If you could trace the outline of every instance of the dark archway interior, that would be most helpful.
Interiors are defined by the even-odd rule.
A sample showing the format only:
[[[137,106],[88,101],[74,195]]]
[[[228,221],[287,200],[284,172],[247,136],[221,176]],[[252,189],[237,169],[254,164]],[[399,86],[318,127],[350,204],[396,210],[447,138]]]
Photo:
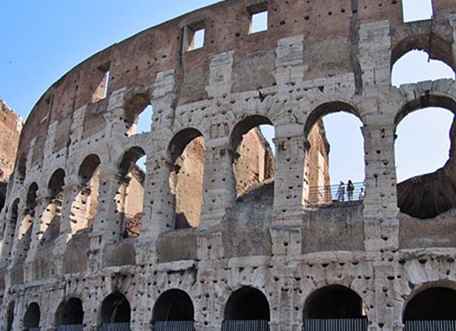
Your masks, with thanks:
[[[96,171],[101,163],[101,162],[98,156],[92,154],[85,158],[80,167],[79,172],[79,176],[82,182],[82,184],[84,184],[88,183],[93,176]]]
[[[353,291],[348,288],[341,286],[329,286],[321,289],[312,294],[305,304],[304,319],[357,319],[364,318],[362,310],[362,299]]]
[[[184,151],[188,144],[189,144],[195,139],[203,136],[202,133],[195,129],[190,128],[182,131],[176,134],[171,141],[168,147],[168,154],[173,164],[175,163],[177,159]]]
[[[30,185],[27,195],[26,206],[26,213],[32,216],[33,218],[34,214],[34,210],[37,204],[37,199],[38,185],[35,183],[34,183]]]
[[[103,301],[101,313],[102,323],[129,323],[131,316],[131,310],[130,305],[127,299],[121,293],[115,293],[110,295]]]
[[[52,176],[49,182],[48,186],[51,197],[56,197],[59,193],[63,192],[63,190],[65,183],[65,173],[63,169],[58,169]]]
[[[236,151],[241,143],[244,135],[254,128],[258,127],[262,125],[269,125],[273,126],[272,122],[268,118],[257,115],[253,115],[255,116],[250,116],[246,118],[237,124],[234,128],[231,135],[231,146],[233,151]]]
[[[150,103],[150,99],[147,93],[141,93],[134,96],[126,103],[125,108],[125,121],[128,126],[130,126],[135,122],[137,118],[144,110]]]
[[[12,329],[14,321],[14,317],[15,303],[13,302],[11,302],[8,306],[7,316],[6,331],[12,331]]]
[[[144,150],[142,148],[138,147],[134,147],[125,152],[125,153],[120,164],[119,169],[122,176],[126,176],[131,170],[138,169],[137,164],[136,166],[137,161],[146,155]]]
[[[153,321],[194,321],[194,309],[192,301],[190,297],[184,292],[180,290],[175,289],[167,291],[160,296],[157,301],[154,307],[153,316]]]
[[[82,325],[83,323],[84,315],[82,303],[81,299],[75,298],[70,298],[70,299],[62,303],[59,307],[57,311],[56,318],[56,325],[60,326],[61,325]]]
[[[404,314],[404,321],[425,320],[431,321],[440,320],[456,320],[456,313],[455,309],[456,305],[456,291],[452,289],[440,287],[436,287],[425,290],[414,297],[407,305]]]
[[[32,328],[38,328],[40,323],[40,308],[38,304],[37,303],[33,303],[31,304],[30,304],[25,314],[23,324],[24,322],[24,327],[26,330]]]
[[[261,320],[270,321],[270,313],[269,304],[264,294],[260,291],[254,288],[249,287],[245,287],[238,290],[231,295],[226,305],[225,312],[225,320],[241,320],[245,321],[250,320]]]

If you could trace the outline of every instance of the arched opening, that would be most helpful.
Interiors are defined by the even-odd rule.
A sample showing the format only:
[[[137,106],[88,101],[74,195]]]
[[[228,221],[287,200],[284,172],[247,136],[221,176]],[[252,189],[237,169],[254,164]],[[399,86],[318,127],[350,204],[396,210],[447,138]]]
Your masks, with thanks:
[[[432,59],[426,51],[422,50],[413,50],[407,52],[395,61],[392,70],[392,85],[399,87],[399,85],[417,83],[423,81],[443,79],[455,79],[455,73],[452,68],[443,61]],[[415,69],[419,68],[419,70]]]
[[[16,180],[21,183],[23,183],[26,177],[26,162],[27,164],[26,156],[24,155],[20,155],[17,160],[17,164],[16,169],[14,176],[15,180]]]
[[[188,294],[181,290],[176,289],[172,289],[161,294],[154,306],[152,324],[154,330],[170,331],[175,330],[184,330],[193,331],[194,311],[194,307],[191,299]]]
[[[16,263],[21,263],[26,259],[28,251],[29,251],[32,238],[33,225],[33,221],[35,216],[35,210],[37,205],[37,201],[38,185],[34,183],[30,185],[27,193],[25,210],[23,215],[18,234],[17,239],[18,240],[16,248]]]
[[[307,206],[316,207],[323,205],[354,203],[364,200],[365,190],[364,184],[365,174],[364,147],[364,139],[362,131],[363,124],[356,111],[352,106],[342,102],[332,102],[320,106],[311,113],[305,125],[305,136],[308,142],[305,161],[304,178],[307,187],[306,200]]]
[[[59,236],[60,230],[60,221],[62,213],[62,209],[64,194],[65,176],[65,172],[63,169],[59,169],[54,172],[49,181],[48,186],[48,192],[49,192],[47,208],[46,207],[45,211],[42,216],[41,222],[43,229],[42,227],[41,232],[43,233],[40,244],[43,245],[53,241]]]
[[[260,184],[271,182],[274,178],[275,164],[274,156],[275,154],[275,149],[272,142],[275,136],[275,131],[271,121],[267,117],[254,115],[256,116],[250,116],[244,119],[235,126],[231,134],[231,143],[234,178],[235,178],[237,196],[240,196],[251,190]]]
[[[432,0],[422,0],[418,7],[416,1],[412,0],[402,0],[403,22],[407,23],[424,20],[432,19],[433,11]]]
[[[58,331],[74,330],[78,330],[82,329],[84,317],[84,314],[82,302],[79,298],[70,298],[60,304],[57,310],[55,318],[55,323]]]
[[[415,295],[407,304],[404,312],[403,319],[406,326],[406,330],[454,330],[456,318],[456,313],[454,307],[456,307],[456,291],[452,289],[443,287],[434,287],[422,291]]]
[[[126,104],[125,109],[125,122],[127,131],[127,135],[130,136],[151,131],[152,120],[153,116],[153,108],[150,103],[150,99],[147,93],[142,93],[136,95],[129,100]]]
[[[15,303],[14,301],[9,303],[8,308],[6,314],[7,314],[6,319],[6,331],[12,331],[13,329],[14,320],[15,314]]]
[[[5,258],[10,259],[12,255],[12,250],[14,241],[16,234],[16,229],[19,213],[19,206],[20,200],[16,198],[11,205],[8,211],[9,212],[8,216],[8,220],[5,224],[6,228],[4,230],[4,243],[2,249],[2,256]]]
[[[95,219],[98,205],[99,187],[100,183],[99,172],[101,162],[98,156],[94,154],[91,154],[84,159],[79,168],[79,172],[78,172],[80,184],[76,197],[72,204],[71,211],[71,225],[73,235],[77,232],[93,226]]]
[[[235,331],[246,330],[265,331],[269,330],[270,313],[270,309],[268,301],[265,295],[260,290],[250,287],[242,287],[231,295],[225,307],[224,318],[222,330],[226,331],[231,330]]]
[[[130,330],[131,309],[128,301],[125,296],[119,293],[113,293],[104,299],[101,309],[101,321],[102,325],[101,330]]]
[[[195,228],[199,226],[200,222],[203,197],[203,183],[205,156],[205,148],[204,139],[201,133],[195,129],[185,129],[177,134],[172,140],[168,148],[168,153],[173,166],[169,180],[169,184],[171,196],[171,203],[175,212],[175,229]]]
[[[453,170],[455,166],[454,151],[452,144],[456,137],[455,113],[456,109],[456,103],[448,99],[430,96],[407,105],[397,116],[396,123],[395,158],[396,162],[398,206],[401,212],[416,218],[423,219],[433,218],[451,209],[456,207],[456,177]],[[426,132],[417,136],[416,132]]]
[[[121,219],[121,231],[123,238],[138,237],[140,234],[141,221],[143,216],[144,190],[146,172],[145,163],[146,156],[143,149],[139,147],[133,147],[124,153],[123,157],[119,166],[120,181],[117,193],[116,200],[117,211]]]
[[[39,305],[36,303],[31,303],[28,307],[26,312],[24,316],[23,324],[24,328],[25,331],[35,331],[39,330],[40,324],[40,315],[41,317],[40,309]]]
[[[344,330],[349,330],[353,329],[360,330],[367,330],[367,320],[364,312],[362,299],[357,293],[346,287],[337,285],[333,285],[319,289],[310,295],[306,302],[304,307],[303,318],[304,330],[322,330],[322,331],[339,329]]]

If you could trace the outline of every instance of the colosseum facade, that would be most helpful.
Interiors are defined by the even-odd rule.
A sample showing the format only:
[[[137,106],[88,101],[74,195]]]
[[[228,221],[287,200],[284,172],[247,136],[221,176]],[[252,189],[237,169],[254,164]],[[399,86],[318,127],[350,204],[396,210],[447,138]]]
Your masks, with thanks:
[[[430,106],[456,111],[456,82],[450,78],[392,87],[391,68],[401,56],[416,48],[456,68],[456,4],[454,0],[433,0],[433,19],[404,23],[400,0],[226,0],[156,26],[99,52],[69,71],[43,94],[26,121],[20,138],[15,169],[1,214],[0,330],[183,330],[225,331],[456,330],[456,175],[454,143],[447,164],[434,173],[397,184],[394,148],[396,126],[411,112]],[[329,148],[321,116],[340,111],[350,112],[363,122],[365,173],[364,190],[349,201],[334,201],[333,193],[314,190],[329,185],[328,162]],[[154,108],[150,132],[137,131],[138,116],[148,107]],[[267,13],[269,22],[264,32],[251,32],[252,16]],[[259,128],[262,124],[275,127],[274,149],[269,147]],[[456,130],[453,126],[450,139],[455,143]]]

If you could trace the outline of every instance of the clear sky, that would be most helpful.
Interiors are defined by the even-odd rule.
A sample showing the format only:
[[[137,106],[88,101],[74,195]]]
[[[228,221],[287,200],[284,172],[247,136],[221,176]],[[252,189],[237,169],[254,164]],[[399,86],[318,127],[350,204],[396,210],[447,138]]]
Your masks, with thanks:
[[[127,2],[119,0],[84,0],[68,1],[46,0],[1,0],[0,40],[2,40],[2,48],[0,52],[0,96],[25,118],[35,103],[48,87],[74,66],[96,52],[145,29],[192,10],[218,2],[218,0],[132,0]],[[453,117],[449,112],[434,109],[411,114],[402,122],[397,131],[396,152],[398,176],[400,180],[416,175],[432,171],[443,165],[448,157],[449,144],[448,131]],[[337,113],[324,118],[328,138],[331,145],[330,164],[331,182],[336,183],[350,178],[355,181],[362,181],[364,176],[364,153],[359,120],[349,114]],[[410,57],[400,60],[393,73],[393,83],[397,85],[404,83],[446,77],[454,77],[454,73],[447,67],[433,61],[428,64],[426,54],[414,53]],[[407,20],[425,19],[431,16],[429,4],[431,0],[420,0],[420,6],[416,6],[417,0],[403,0],[407,11],[405,16]],[[268,139],[272,137],[271,130],[266,133]],[[142,124],[140,131],[148,130]]]

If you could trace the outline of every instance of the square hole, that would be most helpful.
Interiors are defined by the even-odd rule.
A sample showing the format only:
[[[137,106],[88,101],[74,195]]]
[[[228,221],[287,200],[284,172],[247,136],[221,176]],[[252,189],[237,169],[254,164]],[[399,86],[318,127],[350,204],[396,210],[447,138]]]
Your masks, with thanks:
[[[194,30],[190,28],[188,28],[189,46],[188,44],[187,50],[189,51],[199,49],[204,47],[205,43],[205,31],[207,31],[203,28],[196,29]]]
[[[432,0],[402,0],[403,17],[404,23],[415,22],[415,21],[426,20],[432,19],[433,13]]]
[[[251,15],[250,26],[249,33],[251,34],[266,31],[268,30],[268,10],[264,10],[259,12],[253,13]]]

